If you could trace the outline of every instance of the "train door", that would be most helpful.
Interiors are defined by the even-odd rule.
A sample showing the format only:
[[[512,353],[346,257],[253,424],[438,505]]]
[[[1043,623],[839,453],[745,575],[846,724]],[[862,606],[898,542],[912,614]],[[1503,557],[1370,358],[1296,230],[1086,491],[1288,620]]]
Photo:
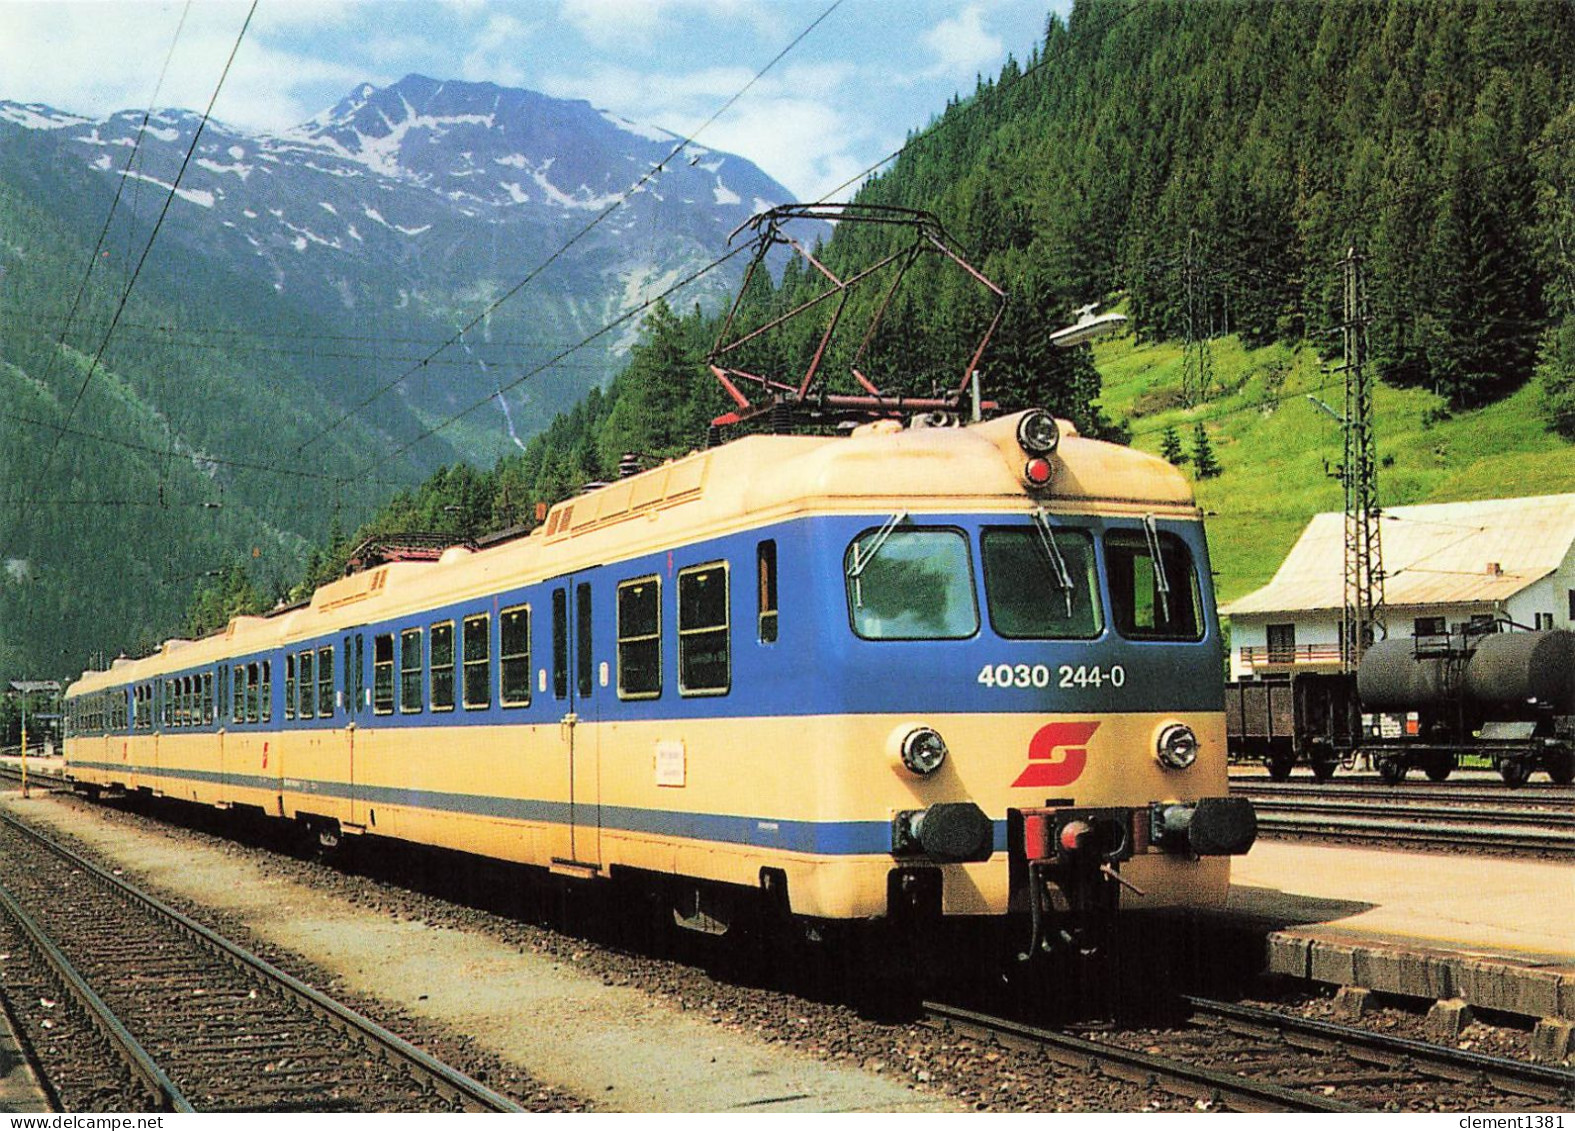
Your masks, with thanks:
[[[363,696],[361,689],[363,685],[364,641],[360,634],[344,634],[341,642],[342,650],[338,686],[335,690],[335,697],[344,722],[340,743],[347,761],[351,800],[350,824],[364,827],[367,820],[367,807],[363,797],[364,773],[358,774],[356,764],[356,733]]]
[[[590,583],[570,578],[567,585],[552,590],[554,695],[566,709],[559,721],[559,731],[567,766],[569,838],[567,859],[556,857],[554,863],[570,871],[587,871],[600,868],[600,806],[596,679],[593,646],[593,599]]]

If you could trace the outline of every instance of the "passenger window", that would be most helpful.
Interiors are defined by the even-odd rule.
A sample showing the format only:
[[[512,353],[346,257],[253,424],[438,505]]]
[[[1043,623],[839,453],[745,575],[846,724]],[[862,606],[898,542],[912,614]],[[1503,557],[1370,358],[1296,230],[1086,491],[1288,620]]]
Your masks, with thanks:
[[[1105,541],[1105,555],[1114,626],[1123,637],[1144,640],[1196,641],[1202,638],[1201,595],[1190,552],[1183,540],[1171,533],[1128,529],[1109,532]]]
[[[490,617],[484,614],[466,618],[463,623],[463,699],[466,709],[480,709],[490,705]]]
[[[233,669],[232,697],[232,720],[236,723],[244,723],[246,719],[245,696],[245,666],[236,664]],[[167,692],[166,705],[167,711],[169,701]]]
[[[576,587],[575,604],[576,608],[575,639],[578,694],[581,699],[589,698],[594,691],[592,633],[593,627],[592,594],[590,583],[581,583]]]
[[[405,630],[400,634],[400,675],[399,708],[402,713],[416,713],[422,710],[423,659],[422,652],[422,630],[418,627]]]
[[[331,646],[318,649],[317,657],[317,680],[318,684],[317,711],[319,717],[332,717],[335,712],[334,651]]]
[[[775,540],[766,540],[757,545],[758,640],[763,643],[775,643],[778,636],[777,558],[777,546]]]
[[[619,697],[627,699],[657,698],[661,692],[660,631],[660,580],[654,576],[619,584],[617,594],[617,684]]]
[[[553,591],[552,602],[553,610],[553,685],[555,698],[561,700],[566,699],[568,694],[568,682],[567,595],[566,590],[560,588]]]
[[[392,634],[378,634],[374,636],[373,657],[373,714],[387,715],[394,711],[394,638]]]
[[[968,544],[960,531],[914,528],[895,530],[889,526],[865,532],[848,547],[844,567],[851,622],[855,632],[865,639],[964,639],[977,634],[979,623]]]
[[[678,576],[678,651],[680,692],[684,694],[724,694],[730,689],[728,574],[725,562],[681,570]]]
[[[529,706],[531,698],[530,609],[527,605],[503,610],[500,614],[500,703],[506,707]]]
[[[298,664],[299,696],[298,715],[303,720],[310,720],[316,713],[315,653],[309,649],[299,653]]]
[[[204,724],[212,724],[215,717],[214,688],[214,676],[212,672],[205,672],[202,676],[202,716]]]
[[[260,718],[263,723],[271,722],[272,705],[271,700],[271,660],[263,660],[261,664],[260,709]]]
[[[987,529],[982,536],[982,556],[986,597],[992,627],[998,635],[1012,639],[1090,639],[1098,636],[1103,628],[1092,539],[1086,531],[1037,524],[1033,526]]]
[[[255,723],[259,721],[259,692],[260,688],[259,667],[255,661],[246,666],[247,680],[246,707],[246,720],[250,723]]]
[[[285,656],[286,666],[286,680],[284,710],[284,716],[286,720],[296,718],[296,706],[297,686],[295,657],[292,653]]]
[[[455,660],[454,623],[450,621],[432,625],[430,629],[430,706],[433,711],[453,710],[455,700]]]

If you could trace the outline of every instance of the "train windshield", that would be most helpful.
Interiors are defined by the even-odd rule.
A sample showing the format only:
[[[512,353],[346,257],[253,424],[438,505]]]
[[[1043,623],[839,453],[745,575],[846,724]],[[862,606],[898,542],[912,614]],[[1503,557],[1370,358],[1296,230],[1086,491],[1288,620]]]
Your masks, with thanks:
[[[891,522],[884,528],[864,533],[849,546],[844,564],[850,614],[855,632],[866,639],[960,639],[974,635],[980,626],[968,545],[962,533],[954,530],[895,529]]]
[[[1191,554],[1184,542],[1174,535],[1149,528],[1110,531],[1104,543],[1113,624],[1124,638],[1144,640],[1195,641],[1201,639],[1203,630],[1201,596]]]
[[[1085,531],[1043,526],[986,529],[982,538],[983,568],[987,603],[992,626],[999,636],[1016,639],[1089,639],[1099,635],[1103,626],[1092,540]]]

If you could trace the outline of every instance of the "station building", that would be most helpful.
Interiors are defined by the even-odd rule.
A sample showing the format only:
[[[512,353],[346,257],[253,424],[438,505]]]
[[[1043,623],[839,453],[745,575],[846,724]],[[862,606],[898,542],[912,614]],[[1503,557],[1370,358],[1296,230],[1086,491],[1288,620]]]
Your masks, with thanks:
[[[1526,629],[1575,628],[1575,494],[1394,507],[1383,511],[1380,523],[1388,636],[1437,635],[1463,624],[1508,621]],[[1220,607],[1231,623],[1230,679],[1283,679],[1302,671],[1338,671],[1340,666],[1340,626],[1344,602],[1344,514],[1335,511],[1314,516],[1268,585]]]

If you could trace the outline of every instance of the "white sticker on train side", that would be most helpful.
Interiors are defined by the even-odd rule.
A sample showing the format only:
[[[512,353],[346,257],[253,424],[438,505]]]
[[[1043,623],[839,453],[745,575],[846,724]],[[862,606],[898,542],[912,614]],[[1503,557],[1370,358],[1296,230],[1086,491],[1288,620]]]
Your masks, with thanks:
[[[1048,665],[1010,664],[985,664],[978,674],[976,682],[984,686],[999,689],[1045,689],[1053,683],[1060,689],[1123,687],[1126,680],[1126,673],[1121,665],[1102,666],[1098,665],[1061,665],[1052,670]]]

